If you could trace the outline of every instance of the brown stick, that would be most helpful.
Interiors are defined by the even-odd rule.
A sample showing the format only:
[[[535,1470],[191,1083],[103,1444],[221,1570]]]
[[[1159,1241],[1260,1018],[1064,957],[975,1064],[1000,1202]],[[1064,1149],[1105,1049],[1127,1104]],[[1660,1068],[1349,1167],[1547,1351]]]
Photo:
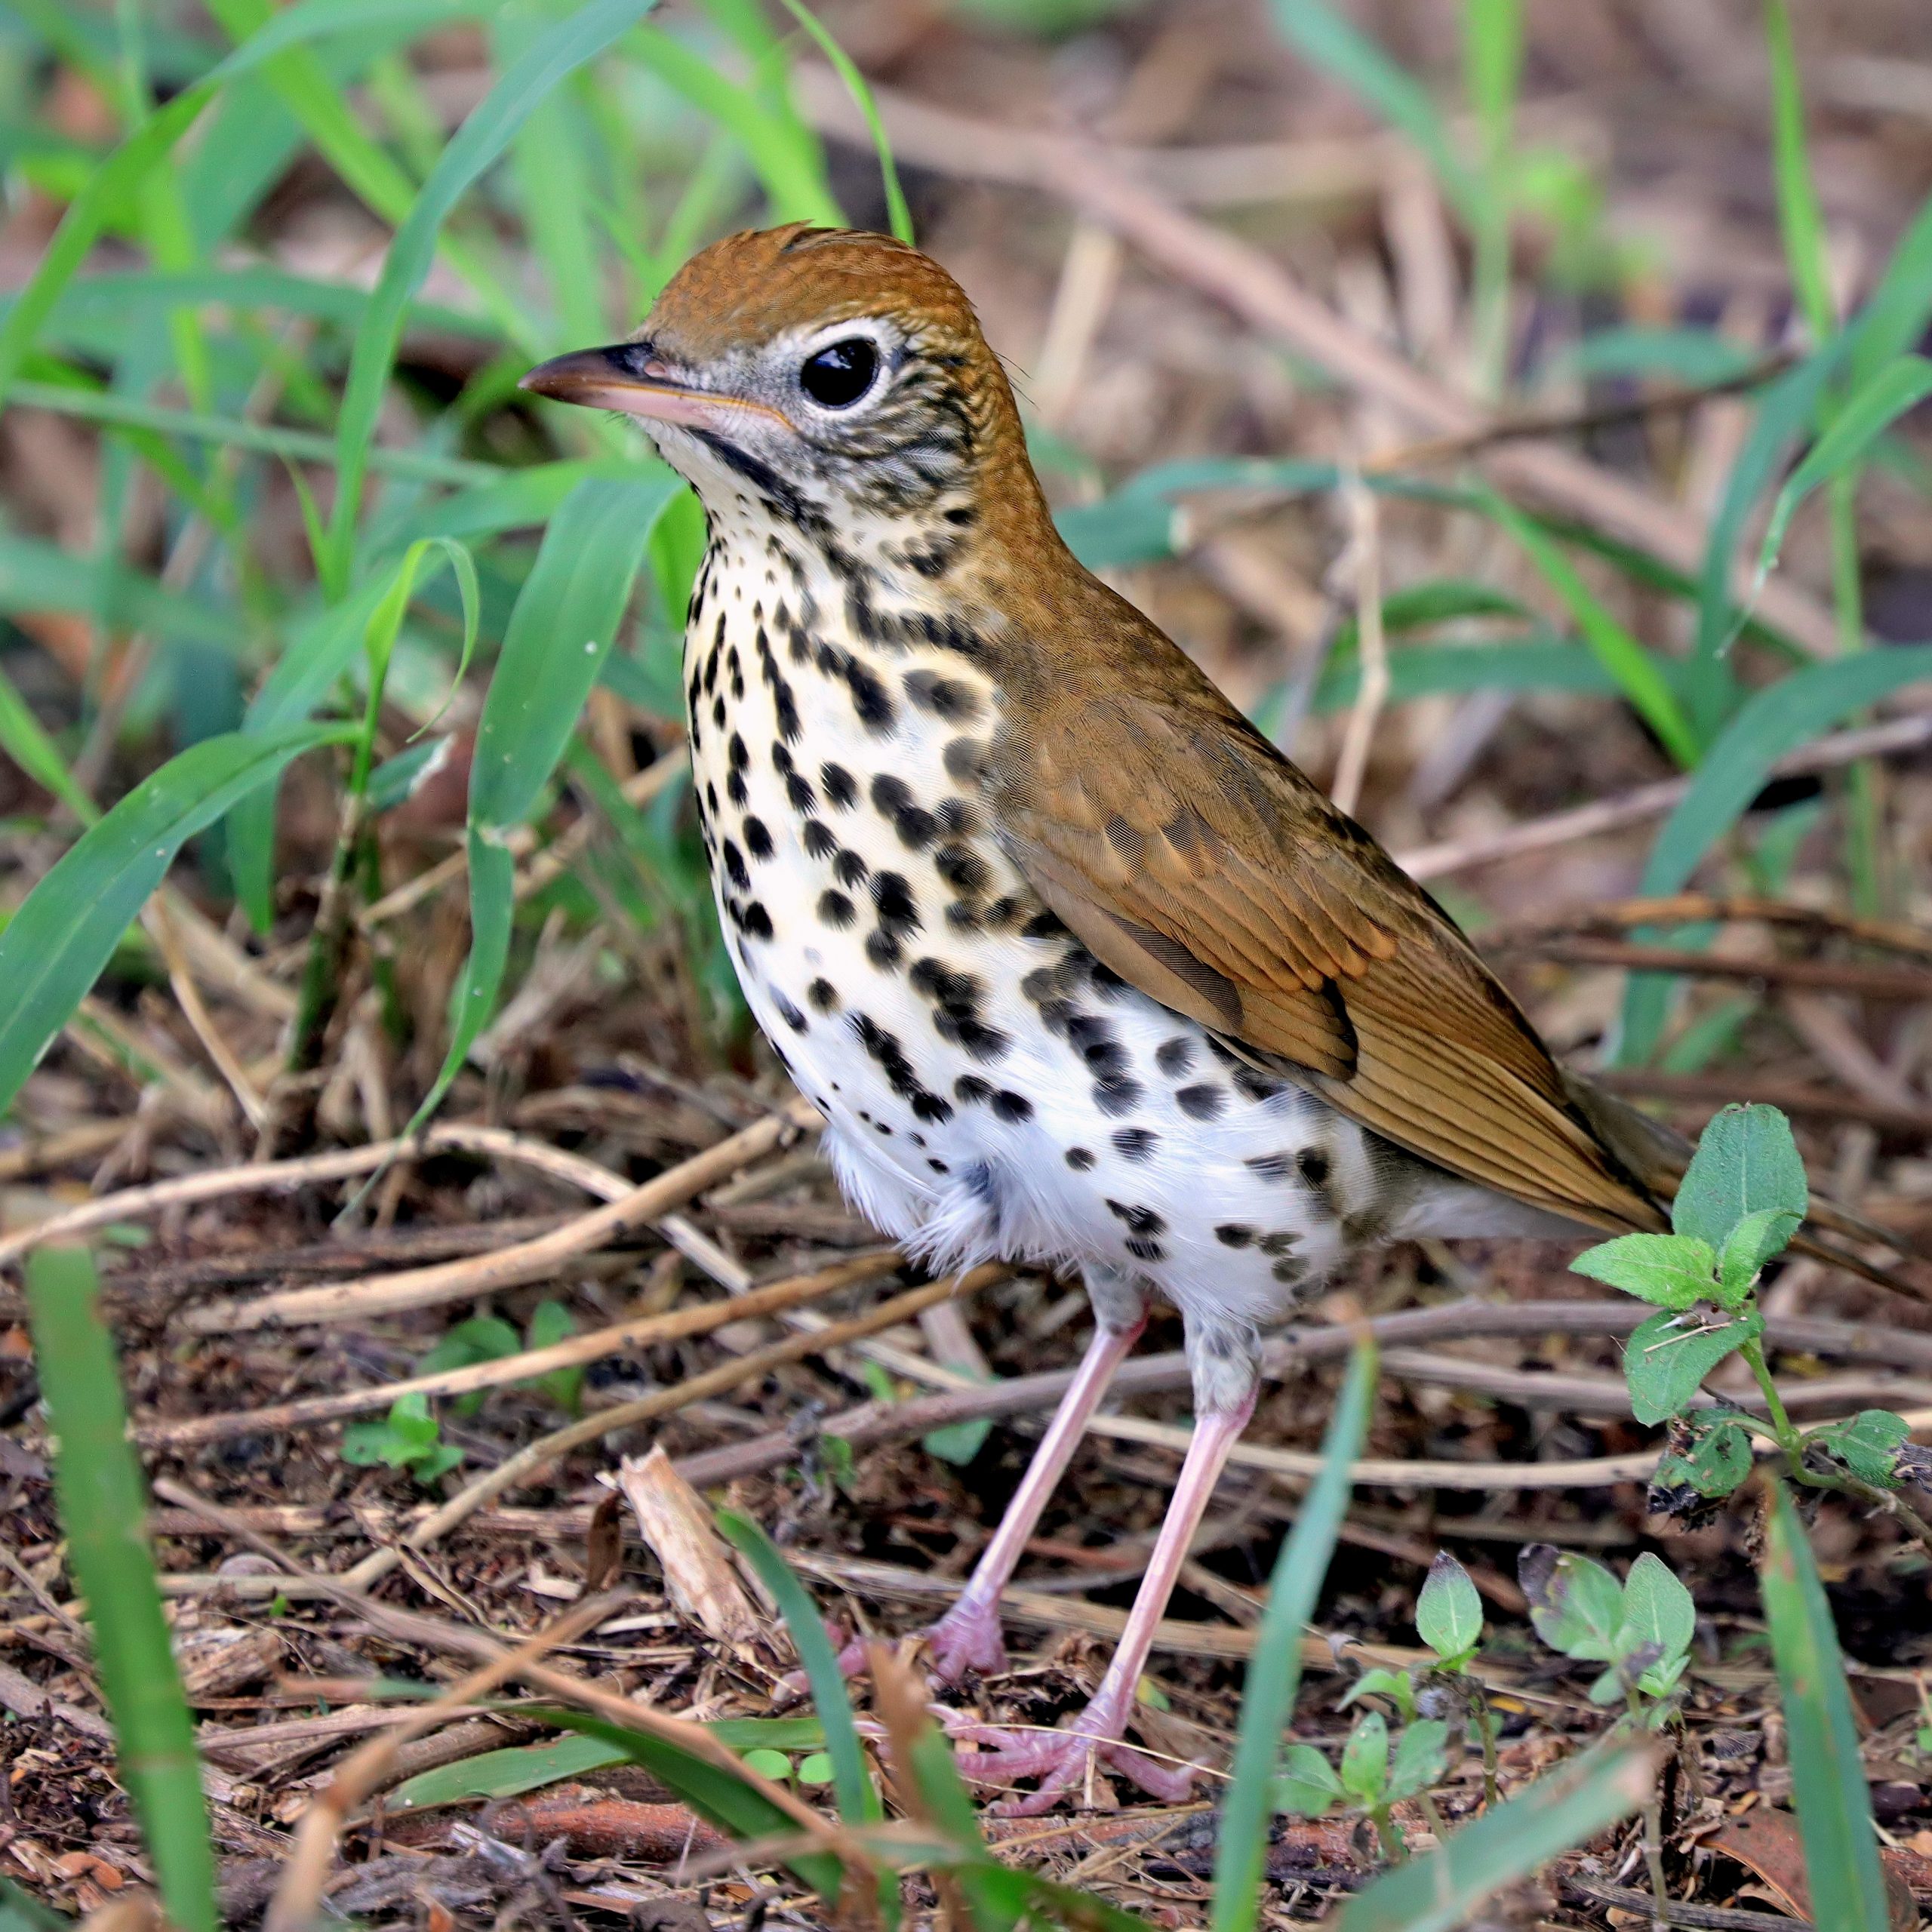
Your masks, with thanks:
[[[1609,798],[1499,829],[1396,854],[1396,862],[1412,878],[1425,881],[1492,862],[1566,844],[1665,817],[1688,792],[1691,780],[1680,777],[1641,786]],[[1917,750],[1932,742],[1932,712],[1914,712],[1872,725],[1826,735],[1777,761],[1771,768],[1773,776],[1789,776],[1835,768],[1869,757]]]
[[[903,1260],[897,1249],[888,1247],[813,1272],[774,1281],[743,1293],[602,1327],[549,1346],[481,1363],[358,1389],[251,1410],[139,1426],[135,1438],[145,1447],[173,1448],[244,1435],[307,1428],[387,1407],[404,1395],[448,1396],[504,1386],[605,1358],[620,1350],[696,1337],[731,1321],[759,1318],[790,1309],[894,1271]]]
[[[1749,1074],[1683,1074],[1647,1069],[1610,1069],[1593,1076],[1600,1084],[1617,1094],[1666,1100],[1713,1109],[1734,1102],[1758,1102],[1775,1106],[1787,1114],[1820,1119],[1863,1122],[1882,1132],[1932,1136],[1932,1108],[1903,1108],[1822,1085]]]
[[[1556,964],[1608,966],[1853,994],[1867,998],[1914,1003],[1932,998],[1932,974],[1857,962],[1770,957],[1743,958],[1581,936],[1533,943],[1537,955]]]
[[[1379,1343],[1387,1348],[1420,1341],[1518,1335],[1625,1336],[1647,1312],[1635,1300],[1494,1303],[1460,1300],[1379,1318],[1367,1325]],[[982,1418],[1001,1420],[1050,1407],[1065,1393],[1073,1371],[1045,1371],[976,1388],[889,1404],[866,1402],[822,1420],[818,1432],[859,1446],[916,1435],[958,1422]],[[1883,1366],[1932,1371],[1932,1336],[1874,1324],[1773,1317],[1767,1324],[1767,1337],[1774,1346]],[[674,1466],[700,1490],[782,1466],[798,1457],[802,1445],[796,1432],[786,1429],[684,1457]],[[1278,1380],[1295,1369],[1347,1353],[1354,1330],[1337,1324],[1290,1330],[1265,1345],[1262,1374]],[[1118,1373],[1110,1392],[1118,1397],[1184,1389],[1191,1379],[1184,1354],[1174,1352],[1131,1359]]]
[[[481,1256],[191,1311],[186,1324],[202,1333],[363,1318],[505,1290],[548,1278],[564,1263],[596,1250],[667,1214],[706,1188],[777,1148],[785,1136],[818,1120],[817,1112],[801,1100],[629,1191],[626,1195],[543,1235]]]
[[[1932,960],[1932,934],[1894,922],[1863,918],[1837,910],[1748,897],[1684,892],[1661,897],[1644,897],[1560,909],[1541,917],[1521,918],[1483,929],[1475,942],[1487,953],[1537,947],[1551,937],[1676,924],[1752,922],[1797,928],[1823,937],[1834,937],[1872,947]]]

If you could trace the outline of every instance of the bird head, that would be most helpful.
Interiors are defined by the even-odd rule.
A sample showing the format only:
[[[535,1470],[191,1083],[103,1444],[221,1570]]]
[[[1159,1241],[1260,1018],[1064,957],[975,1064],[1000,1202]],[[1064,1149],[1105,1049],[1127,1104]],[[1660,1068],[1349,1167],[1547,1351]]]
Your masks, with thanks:
[[[779,518],[812,534],[871,519],[929,521],[964,532],[989,497],[1039,502],[1009,386],[958,284],[931,259],[888,235],[796,224],[730,235],[699,253],[668,283],[637,334],[627,342],[565,354],[529,372],[521,386],[558,400],[617,411],[641,420],[666,459],[697,488],[713,521]]]

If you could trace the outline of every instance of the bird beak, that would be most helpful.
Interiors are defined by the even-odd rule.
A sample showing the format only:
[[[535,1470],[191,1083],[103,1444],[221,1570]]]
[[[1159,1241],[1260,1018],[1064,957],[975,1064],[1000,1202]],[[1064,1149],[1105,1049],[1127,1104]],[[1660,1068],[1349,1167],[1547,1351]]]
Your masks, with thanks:
[[[678,383],[644,343],[629,343],[569,352],[541,364],[521,378],[518,388],[563,402],[620,411],[637,418],[682,425],[709,426],[716,423],[721,413],[764,406]]]

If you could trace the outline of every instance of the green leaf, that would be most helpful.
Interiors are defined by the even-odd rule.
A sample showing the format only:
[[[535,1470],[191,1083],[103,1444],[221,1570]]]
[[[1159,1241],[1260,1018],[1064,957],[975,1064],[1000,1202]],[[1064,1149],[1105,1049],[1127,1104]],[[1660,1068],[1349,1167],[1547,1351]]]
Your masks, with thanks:
[[[1632,376],[1668,376],[1688,386],[1703,387],[1733,381],[1750,369],[1756,359],[1748,348],[1711,330],[1689,328],[1654,328],[1632,325],[1608,328],[1589,334],[1569,351],[1554,358],[1553,368],[1565,374],[1587,379]]]
[[[1600,1281],[1666,1309],[1681,1310],[1712,1297],[1717,1258],[1706,1241],[1682,1236],[1638,1232],[1619,1237],[1585,1251],[1571,1263],[1572,1271]]]
[[[146,1496],[134,1449],[112,1341],[101,1312],[93,1257],[82,1247],[38,1248],[26,1261],[26,1281],[35,1361],[54,1438],[55,1493],[75,1580],[85,1604],[101,1691],[114,1725],[118,1773],[134,1806],[168,1917],[185,1932],[214,1932],[218,1921],[213,1845],[192,1719],[172,1651],[146,1528]]]
[[[389,1791],[383,1801],[388,1811],[420,1810],[478,1798],[503,1798],[516,1795],[627,1760],[623,1749],[595,1738],[572,1736],[551,1742],[493,1751],[420,1773]]]
[[[1445,1774],[1449,1726],[1445,1720],[1423,1719],[1410,1724],[1401,1734],[1389,1766],[1386,1789],[1388,1802],[1395,1803],[1412,1798],[1434,1786]]]
[[[0,1877],[0,1932],[72,1932],[77,1921],[46,1905],[9,1880]]]
[[[521,1345],[515,1327],[502,1317],[478,1315],[454,1324],[419,1361],[418,1373],[431,1374],[506,1358],[518,1352]]]
[[[1645,1321],[1633,1334],[1625,1352],[1626,1375],[1636,1420],[1646,1424],[1661,1422],[1686,1410],[1709,1373],[1733,1352],[1762,1334],[1762,1315],[1752,1308],[1726,1321],[1665,1311]]]
[[[820,1786],[830,1784],[833,1781],[834,1773],[832,1759],[827,1753],[821,1751],[811,1753],[799,1761],[795,1771],[795,1781],[801,1786]]]
[[[30,779],[60,799],[84,826],[94,822],[100,815],[91,800],[74,780],[66,763],[11,680],[0,671],[0,746]]]
[[[1580,1661],[1606,1662],[1614,1655],[1616,1635],[1623,1620],[1623,1589],[1614,1575],[1600,1564],[1573,1552],[1561,1552],[1546,1544],[1526,1546],[1518,1560],[1518,1579],[1530,1602],[1532,1624],[1542,1640],[1552,1648]]]
[[[518,1712],[611,1745],[626,1760],[646,1769],[718,1829],[741,1841],[781,1839],[790,1844],[798,1838],[798,1821],[755,1788],[712,1762],[654,1734],[617,1725],[566,1709],[540,1707]],[[803,1850],[787,1854],[783,1862],[829,1904],[836,1900],[840,1893],[841,1864],[836,1856],[821,1851]]]
[[[7,991],[0,1015],[0,1112],[6,1109],[39,1057],[85,995],[185,841],[221,817],[235,801],[277,773],[301,752],[344,738],[345,727],[306,726],[262,740],[237,733],[208,739],[177,755],[125,795],[48,870],[0,933],[0,983]]]
[[[1906,355],[1881,368],[1835,409],[1829,426],[1785,481],[1776,499],[1760,549],[1756,571],[1761,582],[1777,561],[1792,518],[1806,497],[1819,486],[1862,463],[1878,438],[1899,419],[1932,394],[1932,360]]]
[[[531,1349],[546,1348],[566,1340],[577,1332],[577,1324],[565,1306],[555,1300],[546,1298],[532,1312],[526,1339]],[[566,1411],[574,1414],[577,1409],[585,1371],[580,1366],[552,1370],[535,1378],[536,1385],[547,1398]]]
[[[1721,1286],[1718,1298],[1729,1308],[1740,1307],[1766,1263],[1789,1245],[1801,1223],[1801,1215],[1783,1208],[1766,1208],[1746,1214],[1736,1223],[1725,1242],[1718,1263]]]
[[[1652,1479],[1653,1494],[1687,1486],[1706,1498],[1730,1496],[1747,1478],[1753,1466],[1752,1438],[1747,1426],[1737,1417],[1706,1411],[1692,1410],[1681,1420],[1688,1434],[1684,1447],[1663,1457]]]
[[[1449,1552],[1441,1552],[1435,1557],[1417,1601],[1416,1623],[1418,1633],[1438,1657],[1445,1660],[1464,1657],[1475,1649],[1482,1635],[1483,1615],[1481,1596],[1463,1566]]]
[[[1759,1104],[1724,1108],[1707,1124],[1672,1204],[1672,1225],[1678,1235],[1701,1239],[1713,1249],[1721,1249],[1734,1229],[1746,1217],[1767,1209],[1801,1219],[1809,1207],[1805,1172],[1787,1120],[1775,1107]]]
[[[1358,1803],[1367,1807],[1383,1801],[1389,1776],[1389,1738],[1386,1721],[1377,1711],[1364,1711],[1357,1718],[1343,1749],[1339,1769],[1340,1780],[1345,1791]]]
[[[1855,1476],[1869,1484],[1889,1490],[1900,1487],[1899,1451],[1909,1439],[1910,1430],[1903,1417],[1889,1411],[1869,1408],[1848,1419],[1808,1432],[1804,1439],[1806,1449],[1820,1448],[1840,1462]]]
[[[1415,1687],[1407,1674],[1376,1666],[1366,1672],[1348,1688],[1339,1703],[1344,1708],[1364,1697],[1377,1694],[1389,1697],[1406,1721],[1416,1716]]]
[[[785,1782],[789,1779],[792,1771],[791,1759],[783,1752],[765,1748],[758,1748],[744,1753],[744,1761],[748,1767],[776,1782]]]
[[[1216,1851],[1211,1932],[1253,1932],[1258,1916],[1282,1734],[1291,1717],[1300,1671],[1300,1638],[1325,1575],[1350,1494],[1349,1467],[1364,1440],[1377,1379],[1377,1355],[1371,1342],[1358,1343],[1324,1444],[1322,1470],[1303,1500],[1290,1537],[1278,1558],[1246,1683],[1238,1734]]]
[[[749,1518],[728,1510],[718,1512],[718,1525],[723,1534],[747,1559],[783,1614],[811,1687],[815,1708],[825,1730],[825,1749],[832,1761],[835,1792],[841,1817],[851,1826],[875,1822],[884,1816],[878,1795],[867,1773],[843,1672],[839,1668],[836,1651],[808,1594],[763,1529]]]
[[[591,0],[554,24],[501,76],[446,146],[386,252],[380,275],[359,325],[337,420],[337,492],[318,570],[325,585],[346,586],[370,449],[408,309],[431,265],[442,223],[469,188],[506,151],[537,106],[566,77],[601,53],[650,11],[655,0]]]
[[[1340,1932],[1447,1932],[1463,1924],[1489,1895],[1537,1870],[1564,1851],[1586,1843],[1641,1805],[1652,1782],[1643,1749],[1633,1745],[1589,1754],[1538,1780],[1527,1790],[1459,1829],[1438,1849],[1386,1873],[1346,1903],[1339,1920]]]
[[[1803,1527],[1784,1485],[1772,1484],[1766,1547],[1760,1579],[1788,1731],[1788,1750],[1810,1898],[1828,1906],[1832,1932],[1886,1932],[1891,1924],[1869,1795],[1845,1673],[1829,1607]]]
[[[1590,649],[1617,681],[1626,697],[1678,764],[1687,770],[1697,767],[1702,748],[1697,733],[1684,713],[1659,661],[1615,619],[1589,589],[1568,559],[1542,528],[1503,499],[1491,493],[1487,504],[1491,517],[1515,538],[1563,601]]]
[[[1286,1747],[1274,1786],[1273,1803],[1276,1810],[1313,1819],[1321,1817],[1346,1796],[1344,1788],[1325,1756],[1312,1746],[1292,1743]]]
[[[1624,1583],[1621,1635],[1658,1650],[1662,1661],[1667,1664],[1685,1656],[1695,1634],[1696,1610],[1690,1592],[1668,1565],[1652,1552],[1644,1552],[1635,1560]]]

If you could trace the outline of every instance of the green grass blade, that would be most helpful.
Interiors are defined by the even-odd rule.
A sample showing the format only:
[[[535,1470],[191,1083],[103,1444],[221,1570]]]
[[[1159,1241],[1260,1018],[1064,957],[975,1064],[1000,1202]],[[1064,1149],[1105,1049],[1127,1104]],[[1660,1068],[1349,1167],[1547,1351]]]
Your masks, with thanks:
[[[527,1708],[522,1714],[605,1743],[651,1773],[717,1829],[740,1841],[797,1836],[799,1822],[743,1777],[653,1734],[629,1729],[565,1709]],[[784,1862],[828,1904],[839,1897],[842,1867],[839,1859],[829,1853],[801,1851]]]
[[[1657,660],[1604,609],[1555,543],[1540,528],[1500,497],[1491,497],[1490,513],[1526,552],[1564,604],[1590,648],[1674,759],[1687,770],[1697,765],[1700,749],[1697,736]]]
[[[827,182],[817,140],[797,118],[749,88],[737,85],[682,40],[649,26],[633,36],[632,45],[657,75],[731,134],[743,151],[769,200],[772,222],[806,221],[818,226],[843,226],[844,217]]]
[[[1659,832],[1638,888],[1642,897],[1665,896],[1682,889],[1706,854],[1727,832],[1766,781],[1777,760],[1835,725],[1841,718],[1908,685],[1932,677],[1932,646],[1919,645],[1816,665],[1754,693],[1706,753],[1690,789]]]
[[[1463,1923],[1485,1897],[1628,1816],[1646,1800],[1652,1781],[1645,1752],[1639,1746],[1592,1753],[1556,1771],[1457,1832],[1435,1851],[1386,1873],[1347,1903],[1340,1918],[1340,1932],[1446,1932]]]
[[[1881,368],[1919,343],[1932,317],[1932,195],[1927,195],[1897,246],[1876,287],[1848,329],[1849,381],[1854,389],[1863,386]]]
[[[831,1638],[809,1595],[760,1525],[735,1512],[720,1511],[717,1521],[722,1534],[747,1559],[782,1613],[811,1686],[815,1709],[825,1730],[826,1754],[832,1761],[834,1789],[841,1817],[850,1825],[857,1826],[883,1817],[880,1800],[866,1770],[847,1686]]]
[[[625,479],[594,478],[578,485],[553,517],[512,614],[479,721],[469,807],[471,823],[497,834],[521,823],[532,810],[555,768],[617,632],[657,519],[683,486],[663,466],[639,464]]]
[[[1278,31],[1309,60],[1342,83],[1421,150],[1458,214],[1472,226],[1480,220],[1484,199],[1482,184],[1457,149],[1442,117],[1428,93],[1371,39],[1318,0],[1271,0],[1270,12]]]
[[[1706,855],[1729,832],[1767,780],[1777,761],[1850,715],[1905,685],[1932,677],[1932,645],[1860,654],[1802,669],[1751,695],[1707,751],[1688,790],[1658,832],[1638,890],[1644,897],[1666,897],[1683,888]],[[1619,1035],[1618,1063],[1632,1066],[1647,1060],[1660,1034],[1671,979],[1664,974],[1637,974],[1626,989]]]
[[[168,1917],[184,1932],[214,1932],[217,1923],[215,1861],[191,1717],[173,1654],[145,1527],[146,1497],[134,1451],[112,1343],[100,1312],[94,1263],[85,1249],[49,1247],[36,1251],[26,1264],[26,1287],[36,1363],[55,1440],[55,1485],[71,1570],[85,1602],[101,1690],[115,1727],[118,1772],[137,1812]]]
[[[407,310],[430,266],[441,224],[476,179],[502,155],[540,103],[570,74],[605,50],[655,4],[655,0],[593,0],[549,29],[498,81],[450,142],[392,242],[356,340],[338,423],[337,498],[331,512],[322,575],[337,590],[346,586],[368,458]]]
[[[843,48],[801,0],[784,0],[785,5],[820,48],[858,106],[865,121],[877,155],[891,233],[910,246],[916,240],[911,214],[904,195],[888,137],[869,86]]]
[[[1824,225],[1809,158],[1804,106],[1786,0],[1765,0],[1764,32],[1771,75],[1773,158],[1781,229],[1788,266],[1798,303],[1815,343],[1823,345],[1835,330],[1836,321],[1830,291]]]
[[[1774,566],[1795,512],[1812,491],[1861,463],[1875,442],[1893,423],[1932,393],[1932,361],[1918,355],[1903,355],[1878,368],[1863,386],[1853,390],[1833,409],[1829,425],[1788,478],[1777,497],[1761,548],[1757,568],[1760,582]]]
[[[1223,1807],[1214,1877],[1213,1932],[1251,1932],[1257,1921],[1282,1734],[1291,1717],[1300,1678],[1301,1637],[1321,1586],[1350,1494],[1349,1469],[1365,1437],[1376,1386],[1378,1357],[1371,1341],[1358,1343],[1324,1441],[1323,1470],[1300,1505],[1292,1533],[1280,1553],[1247,1675],[1230,1786]]]
[[[1595,331],[1552,361],[1552,372],[1584,379],[1623,377],[1667,377],[1688,386],[1701,388],[1734,381],[1746,373],[1758,359],[1749,349],[1709,330],[1687,327],[1672,328],[1623,325]]]
[[[1837,1932],[1885,1932],[1891,1924],[1863,1766],[1832,1617],[1803,1526],[1783,1484],[1773,1482],[1761,1583],[1789,1735],[1789,1756],[1814,1916]]]
[[[238,732],[208,739],[178,755],[119,801],[42,878],[0,934],[0,983],[8,992],[0,1016],[0,1112],[4,1112],[38,1059],[88,991],[183,843],[220,817],[238,798],[280,771],[303,751],[351,736],[349,727],[318,724],[261,740]]]
[[[66,763],[11,680],[0,671],[0,746],[32,780],[59,798],[84,825],[93,823],[100,815],[91,799],[75,780]]]
[[[641,466],[626,479],[591,478],[578,485],[552,519],[513,611],[483,707],[472,761],[469,806],[472,940],[470,956],[452,1000],[451,1035],[443,1066],[407,1131],[413,1132],[433,1114],[495,1008],[507,961],[514,912],[514,867],[503,838],[535,808],[616,635],[655,521],[681,487],[660,466]]]

